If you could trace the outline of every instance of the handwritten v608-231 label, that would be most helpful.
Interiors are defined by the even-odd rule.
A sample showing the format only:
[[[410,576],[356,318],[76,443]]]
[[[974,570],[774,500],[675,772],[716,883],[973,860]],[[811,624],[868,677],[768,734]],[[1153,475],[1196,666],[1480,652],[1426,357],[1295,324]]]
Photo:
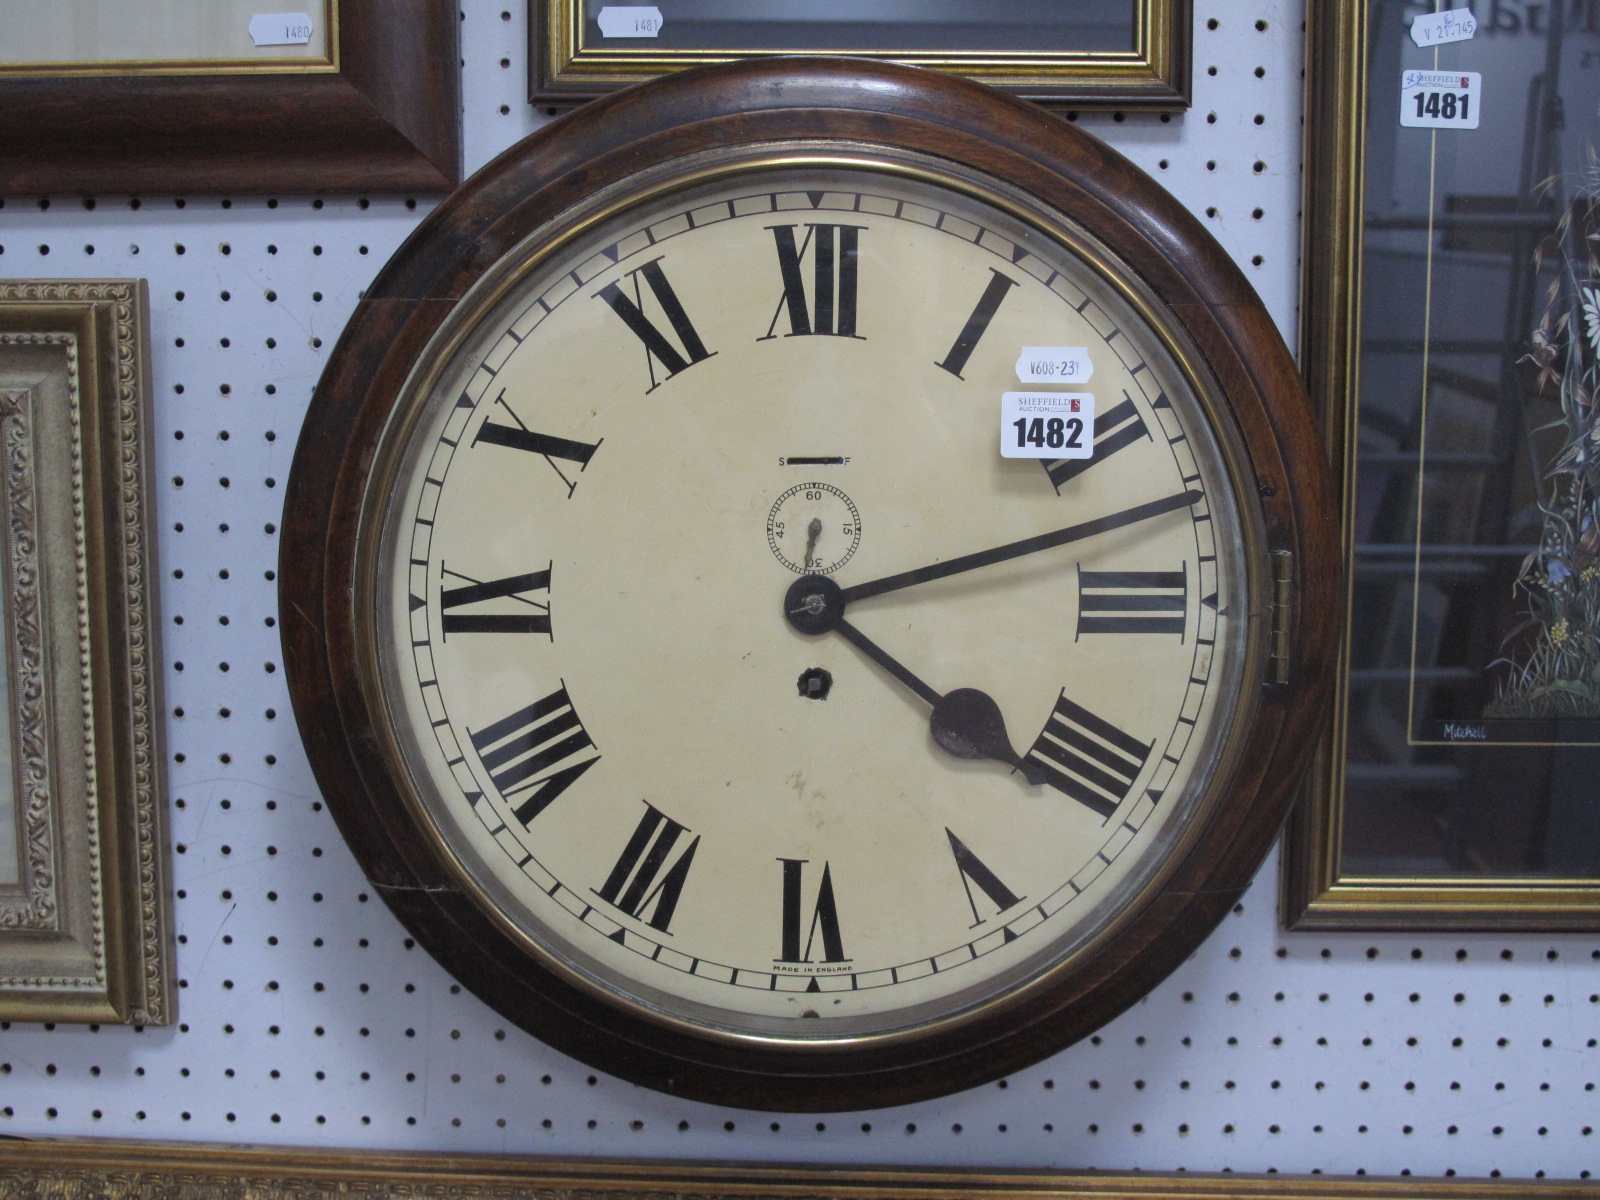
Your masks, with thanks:
[[[1086,347],[1052,347],[1024,346],[1015,367],[1019,382],[1027,383],[1051,383],[1068,385],[1086,383],[1093,374],[1093,365]]]
[[[1002,457],[1051,459],[1090,458],[1093,452],[1094,397],[1091,393],[1031,392],[1003,392],[1000,445]]]

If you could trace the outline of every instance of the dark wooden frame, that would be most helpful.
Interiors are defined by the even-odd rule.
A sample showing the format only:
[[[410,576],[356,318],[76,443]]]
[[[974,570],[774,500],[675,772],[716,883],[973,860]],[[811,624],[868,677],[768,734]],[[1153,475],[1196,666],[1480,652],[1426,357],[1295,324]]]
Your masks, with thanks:
[[[799,1196],[823,1200],[1585,1200],[1600,1195],[1600,1184],[1541,1180],[1485,1180],[1140,1172],[984,1170],[782,1166],[567,1159],[503,1155],[463,1155],[119,1141],[0,1140],[0,1193],[67,1200],[117,1200],[159,1196],[172,1200],[276,1200],[288,1194],[304,1200],[343,1200],[350,1196],[479,1196],[507,1200],[587,1200],[598,1195],[618,1200],[786,1200]]]
[[[38,74],[0,76],[0,195],[42,195],[61,193],[229,193],[299,191],[445,191],[460,180],[459,15],[450,0],[338,0],[338,42],[334,71],[289,70],[206,74]]]
[[[1047,105],[1078,108],[1183,111],[1192,103],[1192,0],[1133,0],[1137,25],[1135,49],[1124,52],[1063,51],[1047,57],[1025,52],[923,52],[893,56],[893,60],[953,72]],[[657,49],[645,40],[631,46],[595,48],[583,45],[582,0],[529,0],[529,99],[534,105],[573,105],[670,72],[748,57],[789,53],[753,47],[740,51]],[[886,62],[888,54],[864,51],[862,56]]]
[[[1324,455],[1297,372],[1268,313],[1227,254],[1180,204],[1114,151],[1037,107],[953,76],[859,59],[760,59],[673,76],[596,102],[542,129],[464,185],[431,215],[370,286],[331,357],[308,414],[289,481],[280,552],[280,607],[288,682],[310,761],[342,831],[381,895],[442,964],[495,1008],[554,1046],[611,1073],[677,1094],[764,1109],[858,1109],[941,1094],[997,1077],[1089,1033],[1135,1001],[1184,960],[1234,904],[1276,837],[1316,734],[1334,649],[1336,557]],[[650,165],[706,148],[793,139],[876,144],[952,159],[1032,193],[1112,248],[1149,287],[1229,397],[1247,463],[1238,502],[1257,501],[1265,542],[1257,568],[1265,585],[1268,549],[1292,554],[1294,577],[1284,596],[1284,682],[1246,681],[1257,706],[1222,799],[1199,818],[1180,855],[1074,972],[966,1019],[953,1031],[810,1054],[792,1049],[733,1047],[610,1006],[517,949],[477,896],[465,889],[403,793],[376,729],[379,709],[364,689],[362,639],[350,600],[360,578],[356,536],[374,446],[428,341],[471,285],[524,238],[575,204]]]
[[[1344,526],[1354,520],[1353,454],[1360,362],[1369,37],[1366,0],[1314,0],[1308,5],[1300,355],[1303,376],[1322,415],[1335,479],[1342,481]],[[1549,930],[1600,930],[1600,880],[1449,875],[1356,876],[1341,870],[1345,815],[1342,754],[1349,661],[1347,648],[1339,657],[1332,726],[1308,778],[1307,795],[1288,825],[1280,890],[1281,917],[1290,929]],[[1379,79],[1373,88],[1392,87],[1392,79]]]

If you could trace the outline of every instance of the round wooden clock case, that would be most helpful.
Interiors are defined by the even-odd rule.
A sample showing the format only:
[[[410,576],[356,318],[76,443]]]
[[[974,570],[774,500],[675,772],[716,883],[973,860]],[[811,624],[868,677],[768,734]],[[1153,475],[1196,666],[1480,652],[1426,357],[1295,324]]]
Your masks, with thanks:
[[[286,663],[296,713],[320,786],[370,881],[421,943],[487,1003],[560,1050],[622,1077],[688,1097],[770,1109],[849,1109],[909,1101],[987,1081],[1063,1047],[1136,1001],[1196,947],[1245,888],[1279,827],[1313,741],[1331,659],[1337,589],[1329,492],[1312,417],[1285,346],[1240,272],[1178,204],[1126,161],[1059,118],[973,83],[908,68],[815,58],[689,71],[588,105],[541,130],[476,174],[423,222],[366,293],[318,385],[290,475],[279,578]]]

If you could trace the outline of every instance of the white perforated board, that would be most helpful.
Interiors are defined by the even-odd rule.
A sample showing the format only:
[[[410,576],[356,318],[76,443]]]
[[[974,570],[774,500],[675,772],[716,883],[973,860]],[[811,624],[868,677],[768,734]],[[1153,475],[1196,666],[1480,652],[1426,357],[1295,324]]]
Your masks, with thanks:
[[[862,1114],[770,1115],[681,1102],[592,1073],[501,1020],[416,949],[362,878],[321,802],[300,748],[279,667],[274,573],[281,495],[302,414],[325,358],[364,285],[437,198],[279,196],[13,199],[0,208],[0,276],[145,276],[151,289],[162,591],[182,1024],[170,1029],[11,1026],[0,1032],[0,1135],[83,1135],[385,1148],[792,1161],[1447,1175],[1585,1177],[1598,1165],[1593,1127],[1600,1123],[1600,937],[1284,934],[1275,917],[1275,859],[1239,908],[1185,967],[1096,1037],[1004,1082],[934,1102]],[[1079,122],[1129,155],[1199,214],[1241,264],[1292,341],[1297,281],[1302,7],[1278,0],[1196,0],[1194,107],[1181,117],[1086,115]],[[470,170],[546,119],[525,105],[525,14],[520,0],[463,0],[464,118]]]

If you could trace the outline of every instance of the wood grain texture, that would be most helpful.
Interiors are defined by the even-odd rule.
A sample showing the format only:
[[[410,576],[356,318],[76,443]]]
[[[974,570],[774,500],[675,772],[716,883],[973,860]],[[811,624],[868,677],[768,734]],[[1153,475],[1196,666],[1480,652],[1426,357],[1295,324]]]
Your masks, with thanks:
[[[0,195],[44,195],[64,193],[254,193],[285,191],[445,191],[460,179],[458,13],[449,0],[339,0],[339,70],[329,73],[6,77],[0,80]]]
[[[290,479],[281,550],[281,606],[289,683],[314,768],[342,830],[383,896],[444,966],[491,1004],[550,1044],[610,1072],[675,1094],[772,1110],[858,1109],[928,1097],[998,1077],[1084,1036],[1133,1003],[1184,960],[1237,901],[1280,828],[1320,726],[1333,654],[1338,596],[1335,518],[1321,443],[1294,365],[1262,304],[1227,255],[1176,201],[1113,150],[1043,110],[964,80],[911,68],[809,58],[764,60],[689,72],[594,102],[548,126],[486,167],[439,207],[376,279],[335,349],[313,402]],[[433,858],[389,774],[356,667],[351,595],[355,580],[354,533],[375,444],[416,355],[472,283],[510,248],[576,203],[646,167],[712,147],[793,140],[824,145],[840,140],[924,153],[987,173],[1043,200],[1111,248],[1155,294],[1223,387],[1243,449],[1242,503],[1257,496],[1268,550],[1288,551],[1295,562],[1288,684],[1263,684],[1226,801],[1205,817],[1163,876],[1073,972],[1025,989],[942,1035],[807,1050],[736,1047],[611,1009],[531,959],[510,952],[500,928]]]

